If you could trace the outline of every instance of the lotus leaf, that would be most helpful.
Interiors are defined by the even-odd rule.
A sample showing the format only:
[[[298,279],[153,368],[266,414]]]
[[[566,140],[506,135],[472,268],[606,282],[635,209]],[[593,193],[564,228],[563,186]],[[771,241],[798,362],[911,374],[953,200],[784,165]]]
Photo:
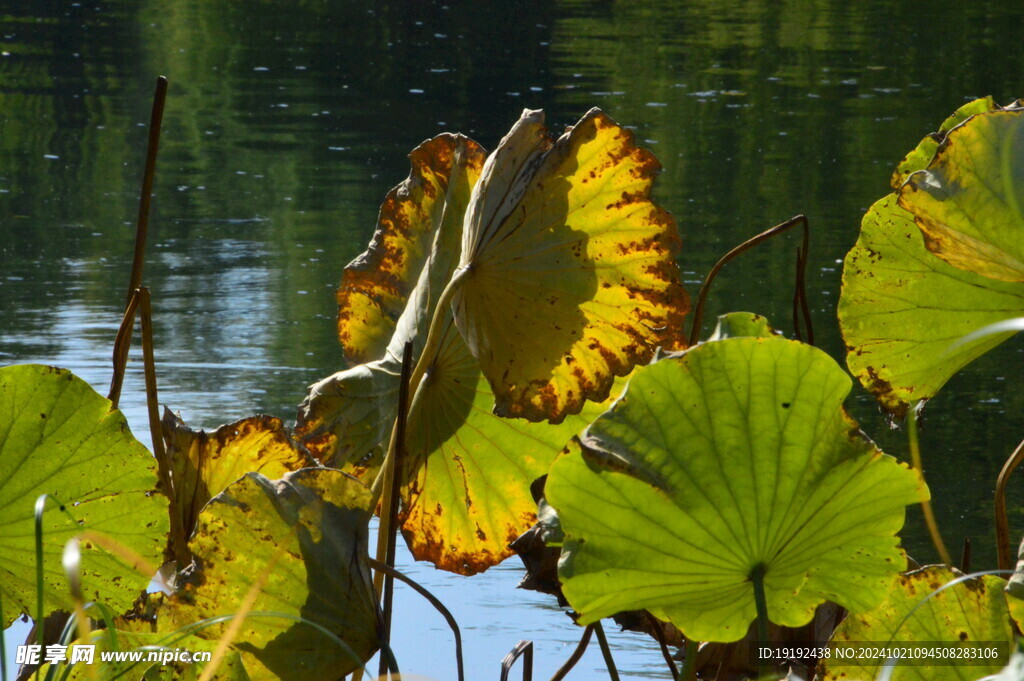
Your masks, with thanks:
[[[927,248],[934,254],[958,268],[1007,282],[1024,282],[1024,109],[1013,107],[975,115],[950,130],[939,145],[934,157],[925,169],[912,173],[899,190],[900,205],[909,211],[924,234]]]
[[[285,617],[247,617],[231,649],[240,652],[251,679],[333,680],[357,668],[376,651],[379,622],[375,596],[366,560],[370,493],[364,485],[335,469],[302,469],[274,482],[257,473],[249,473],[210,501],[200,515],[190,546],[196,561],[180,576],[184,586],[157,616],[164,632],[208,618],[236,613],[249,589],[270,570],[252,610],[308,619],[330,631],[347,646],[342,647],[314,627]],[[197,631],[202,638],[214,640],[224,634],[227,622]]]
[[[864,217],[860,237],[846,257],[838,311],[840,326],[848,349],[847,362],[851,372],[870,390],[887,410],[902,416],[915,401],[929,399],[963,366],[1014,334],[1010,332],[998,333],[957,344],[960,338],[990,324],[1019,316],[1024,310],[1024,285],[995,280],[951,266],[928,251],[910,213],[898,205],[894,194],[875,203]]]
[[[937,132],[927,136],[919,143],[917,147],[900,162],[893,174],[891,180],[892,188],[898,190],[912,173],[925,168],[934,156],[946,134],[952,129],[973,115],[987,112],[998,108],[991,96],[974,100],[960,107],[942,123]]]
[[[631,133],[594,108],[566,133],[552,143],[543,124],[543,112],[526,110],[486,162],[467,209],[459,266],[464,280],[455,293],[456,322],[494,392],[496,414],[559,422],[568,414],[579,413],[585,401],[607,399],[614,377],[628,374],[635,365],[649,361],[657,347],[673,348],[681,344],[682,320],[688,308],[675,259],[679,239],[672,216],[650,200],[651,186],[661,166],[651,152],[636,147]]]
[[[959,573],[943,566],[931,566],[900,576],[894,589],[878,607],[868,612],[849,615],[837,628],[829,644],[832,652],[821,668],[823,681],[837,681],[841,679],[876,679],[880,668],[879,661],[857,660],[854,656],[838,665],[839,649],[862,647],[866,641],[881,647],[909,647],[919,644],[926,650],[983,643],[987,649],[991,643],[1001,655],[996,659],[955,660],[941,660],[929,665],[926,659],[915,659],[912,664],[897,664],[891,679],[897,681],[945,679],[971,681],[998,670],[1007,663],[1014,638],[1002,592],[1006,580],[993,576],[984,576],[968,580],[938,591],[944,585],[959,577]]]
[[[169,410],[165,410],[162,427],[174,482],[174,491],[182,518],[182,525],[186,537],[190,536],[200,511],[211,498],[222,491],[230,484],[248,472],[258,472],[271,479],[280,478],[286,473],[315,464],[306,454],[295,446],[280,419],[264,415],[251,417],[221,426],[212,432],[194,431]]]
[[[338,293],[338,333],[350,364],[355,365],[382,358],[396,325],[433,249],[439,223],[446,218],[461,220],[469,190],[478,178],[484,162],[484,152],[476,143],[462,136],[445,133],[425,142],[409,153],[412,169],[408,178],[389,192],[380,210],[377,229],[367,250],[347,266]],[[459,192],[464,192],[460,206]],[[457,180],[451,183],[453,171]],[[459,181],[460,173],[466,176]]]
[[[454,324],[450,309],[444,309],[438,323],[440,339],[410,414],[403,471],[401,525],[412,554],[447,570],[468,574],[486,569],[513,554],[508,544],[535,521],[535,504],[529,493],[530,482],[544,473],[566,442],[605,408],[592,402],[581,415],[571,416],[559,425],[500,418],[491,413],[495,395]],[[297,431],[304,445],[325,462],[339,466],[369,482],[377,474],[383,453],[387,450],[397,409],[401,355],[405,342],[412,339],[418,357],[442,289],[455,271],[463,226],[463,216],[475,178],[473,166],[459,161],[462,156],[473,160],[475,147],[466,139],[466,151],[453,150],[452,176],[438,183],[446,188],[445,205],[432,209],[435,216],[423,238],[432,241],[432,251],[415,274],[417,284],[409,293],[383,358],[338,373],[314,385],[300,409]],[[385,239],[379,230],[402,221],[390,213],[396,206],[386,201],[374,244]],[[407,208],[409,214],[426,215],[427,210]],[[411,265],[396,263],[398,269],[412,273]]]
[[[816,606],[829,599],[859,613],[881,602],[905,561],[895,535],[904,522],[905,506],[928,496],[919,474],[879,451],[841,407],[851,380],[826,354],[810,346],[776,337],[743,337],[709,342],[639,369],[614,407],[601,417],[554,463],[545,488],[548,502],[557,509],[565,536],[559,573],[565,595],[584,624],[626,610],[647,609],[695,639],[728,642],[743,638],[756,613],[752,578],[763,571],[768,617],[779,625],[800,626],[811,620]]]
[[[133,437],[121,412],[70,371],[38,365],[20,365],[0,368],[0,593],[4,607],[4,628],[22,612],[35,616],[36,584],[34,507],[40,495],[49,494],[54,500],[46,506],[43,523],[44,612],[72,608],[69,587],[60,561],[66,541],[86,530],[106,535],[158,568],[168,532],[167,499],[156,490],[155,460],[141,443]],[[82,543],[81,574],[85,595],[118,611],[127,610],[154,575],[140,572],[88,540]]]

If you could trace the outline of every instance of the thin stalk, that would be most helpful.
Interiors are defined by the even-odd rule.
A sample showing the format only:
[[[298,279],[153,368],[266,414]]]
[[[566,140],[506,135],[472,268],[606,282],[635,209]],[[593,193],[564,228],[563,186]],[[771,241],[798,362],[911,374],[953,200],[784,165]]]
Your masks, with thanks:
[[[752,248],[776,235],[789,229],[798,224],[802,225],[805,231],[804,244],[808,244],[808,222],[806,216],[800,214],[761,233],[751,238],[732,249],[721,258],[710,271],[701,287],[695,307],[689,340],[689,345],[695,345],[699,340],[704,308],[711,284],[723,266],[738,255]]]
[[[950,566],[954,564],[939,532],[932,508],[929,500],[925,499],[920,502],[924,518],[933,543],[943,563]],[[909,411],[907,418],[908,447],[910,451],[913,468],[917,469],[923,480],[924,476],[917,427],[918,403],[915,403]]]
[[[457,622],[454,617],[441,601],[428,590],[403,573],[394,568],[373,559],[368,559],[369,566],[377,571],[404,582],[427,600],[445,619],[452,631],[455,641],[457,672],[459,681],[464,681],[464,672],[461,633]]]
[[[600,649],[604,658],[605,664],[611,681],[619,681],[619,677],[615,663],[602,625],[600,621],[594,623],[595,629],[595,633],[597,637]]]
[[[159,413],[159,404],[156,377],[152,323],[151,295],[148,288],[140,287],[137,291],[139,300],[145,380],[149,424],[154,455],[158,464],[158,472],[162,491],[168,499],[172,551],[180,569],[187,567],[191,562],[192,558],[187,542],[178,507],[178,499],[173,487],[170,461],[165,450]]]
[[[380,506],[381,510],[377,537],[376,560],[393,567],[394,563],[401,468],[404,451],[405,433],[409,404],[409,388],[411,375],[412,343],[406,342],[403,352],[397,415],[389,443],[389,448],[380,473],[374,483],[383,479],[384,484],[381,490]],[[374,578],[375,591],[384,601],[385,615],[385,626],[390,629],[390,611],[386,597],[387,583],[383,572],[377,571]],[[375,494],[371,507],[378,505]]]
[[[679,681],[679,671],[676,666],[668,647],[661,624],[654,616],[647,612],[647,616],[656,640],[658,641],[661,651],[674,681]]]
[[[427,370],[434,362],[440,344],[443,322],[450,304],[455,294],[464,283],[470,272],[467,267],[456,271],[440,295],[435,307],[424,345],[409,381],[408,394],[413,395],[413,400],[409,407],[410,414],[415,409],[419,396],[418,389]],[[375,479],[371,488],[374,504],[380,499],[386,478],[385,473],[394,454],[392,445],[385,457],[381,471]],[[397,422],[392,434],[392,444],[397,427]]]
[[[1006,506],[1006,490],[1010,476],[1024,458],[1024,441],[1022,441],[1006,461],[998,477],[994,498],[996,536],[997,544],[998,568],[1002,570],[1013,570],[1013,564],[1009,524]]]
[[[965,537],[964,543],[962,549],[960,563],[960,568],[961,572],[966,573],[970,572],[972,548],[971,540],[970,537]]]
[[[111,410],[118,408],[120,395],[134,327],[135,314],[139,304],[139,295],[134,291],[129,300],[116,336],[114,343],[112,362],[113,366],[113,374],[110,389],[107,397],[111,404]]]
[[[166,77],[160,75],[157,80],[152,107],[146,158],[140,200],[132,268],[128,290],[129,301],[141,284],[151,199],[154,181],[156,161],[159,145],[160,131],[166,98],[168,81]]]
[[[696,661],[698,653],[699,642],[688,638],[687,637],[685,647],[685,656],[683,668],[681,674],[682,681],[696,681]]]
[[[758,564],[752,571],[750,575],[750,579],[753,585],[755,605],[757,614],[757,628],[758,640],[764,644],[769,642],[769,634],[767,606],[764,585],[765,568],[764,564]]]
[[[514,664],[521,656],[523,659],[523,681],[532,681],[533,663],[533,641],[521,640],[517,644],[503,659],[501,665],[501,672],[499,681],[508,681],[509,675]]]
[[[590,639],[595,627],[592,623],[586,627],[578,645],[567,661],[559,668],[551,678],[550,681],[560,681],[565,678],[582,657],[590,641]]]

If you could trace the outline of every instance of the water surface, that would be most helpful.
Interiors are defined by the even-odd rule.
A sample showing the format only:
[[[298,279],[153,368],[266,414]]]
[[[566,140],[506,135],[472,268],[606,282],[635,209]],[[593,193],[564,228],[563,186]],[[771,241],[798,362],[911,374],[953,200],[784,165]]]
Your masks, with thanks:
[[[158,73],[171,80],[144,281],[153,291],[161,399],[193,425],[210,427],[261,411],[291,420],[308,384],[343,367],[334,332],[334,293],[343,265],[366,247],[381,199],[408,173],[407,152],[441,130],[461,131],[491,149],[524,107],[545,109],[553,131],[571,124],[591,106],[601,106],[655,152],[664,166],[656,198],[674,213],[685,241],[680,260],[691,295],[719,254],[753,234],[800,212],[808,215],[813,231],[809,287],[819,344],[839,359],[843,352],[834,317],[842,258],[855,240],[861,214],[885,192],[893,165],[961,102],[989,93],[1004,104],[1024,94],[1023,7],[1017,3],[936,3],[926,12],[909,3],[805,1],[722,3],[534,2],[514,6],[384,2],[165,0],[5,3],[0,10],[0,363],[38,362],[68,367],[106,393],[111,345],[126,293],[151,91]],[[973,538],[975,567],[992,567],[991,494],[999,467],[1023,432],[1019,391],[1022,344],[1013,340],[957,377],[927,408],[923,445],[940,525],[950,545]],[[472,677],[496,676],[499,660],[522,637],[537,641],[537,677],[549,676],[574,646],[579,632],[549,598],[514,590],[522,571],[515,559],[471,580],[441,573],[402,557],[407,569],[447,601],[463,626]],[[753,252],[722,271],[706,318],[734,308],[761,312],[788,331],[795,241],[781,240]],[[395,643],[404,670],[453,679],[449,636],[438,616],[402,590]],[[624,678],[666,675],[654,646],[636,635],[612,635]],[[866,430],[896,456],[906,456],[901,431],[891,432],[869,397],[857,388],[850,406]],[[146,438],[140,361],[133,357],[121,402],[135,433]],[[903,542],[919,561],[935,559],[913,512]],[[603,663],[594,650],[581,663],[579,678],[596,678]],[[1010,503],[1016,528],[1024,525],[1020,493]]]

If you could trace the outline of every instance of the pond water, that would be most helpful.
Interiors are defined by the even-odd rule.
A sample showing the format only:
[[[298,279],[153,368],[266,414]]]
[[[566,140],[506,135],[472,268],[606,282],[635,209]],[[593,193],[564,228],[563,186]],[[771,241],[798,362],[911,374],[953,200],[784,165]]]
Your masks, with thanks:
[[[308,384],[343,367],[334,329],[334,294],[343,266],[366,246],[385,192],[407,175],[407,151],[442,130],[462,131],[491,149],[524,107],[545,109],[554,131],[572,123],[591,106],[601,106],[655,152],[664,166],[655,195],[676,216],[685,244],[680,260],[691,295],[718,256],[742,240],[799,212],[808,215],[813,232],[808,283],[819,345],[840,359],[843,347],[834,318],[843,256],[856,239],[861,214],[886,191],[895,162],[962,102],[989,93],[1002,104],[1024,95],[1024,4],[1007,2],[931,4],[926,14],[915,3],[786,0],[737,3],[526,2],[506,7],[433,2],[158,0],[4,3],[0,13],[0,364],[38,362],[70,368],[105,394],[110,377],[109,356],[126,291],[151,94],[156,75],[170,78],[144,282],[153,290],[160,398],[193,426],[213,427],[260,411],[292,419]],[[940,526],[951,546],[972,538],[976,568],[994,566],[990,496],[999,467],[1024,432],[1019,382],[1023,347],[1016,339],[969,367],[929,404],[921,437]],[[548,677],[574,647],[580,633],[550,599],[514,588],[523,571],[515,559],[472,579],[441,573],[402,554],[399,564],[446,601],[463,627],[470,678],[496,678],[501,657],[522,638],[536,641],[536,678]],[[788,331],[795,243],[784,238],[743,256],[719,277],[706,318],[734,308],[760,312]],[[442,679],[454,678],[450,636],[439,617],[410,592],[400,588],[394,646],[404,670]],[[667,677],[655,645],[637,635],[609,634],[623,678]],[[896,456],[906,458],[903,432],[891,431],[870,397],[857,387],[849,405],[865,430]],[[135,353],[121,401],[134,432],[147,439],[140,359]],[[935,559],[914,511],[903,536],[908,551],[922,562]],[[577,678],[598,678],[604,666],[595,648],[578,667]],[[1012,522],[1024,527],[1024,493],[1011,496]]]

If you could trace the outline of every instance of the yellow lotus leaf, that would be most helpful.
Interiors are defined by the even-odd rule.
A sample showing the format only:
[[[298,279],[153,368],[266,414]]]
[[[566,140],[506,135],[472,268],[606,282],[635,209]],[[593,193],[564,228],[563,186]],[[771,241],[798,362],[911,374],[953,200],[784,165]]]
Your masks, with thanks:
[[[469,186],[476,182],[484,163],[484,152],[481,147],[464,136],[445,133],[422,143],[408,155],[412,165],[409,177],[390,191],[380,209],[377,228],[367,250],[346,266],[338,293],[338,333],[347,360],[352,366],[381,358],[394,333],[396,324],[432,250],[434,238],[447,206],[447,186],[454,165],[463,168],[469,176]]]
[[[171,461],[175,497],[186,537],[191,535],[200,512],[209,500],[247,473],[258,472],[271,479],[281,478],[285,473],[316,465],[309,456],[295,445],[279,418],[263,415],[254,416],[224,425],[209,433],[202,430],[194,431],[172,412],[165,409],[162,425],[168,455]]]
[[[541,111],[526,111],[488,159],[467,207],[460,263],[461,284],[453,300],[456,322],[495,393],[495,414],[558,422],[567,414],[578,413],[586,400],[602,401],[608,396],[613,379],[650,360],[657,347],[681,347],[682,320],[689,306],[675,259],[680,239],[672,216],[650,200],[651,187],[661,165],[651,153],[634,145],[633,135],[598,109],[593,109],[555,142],[548,138]]]

